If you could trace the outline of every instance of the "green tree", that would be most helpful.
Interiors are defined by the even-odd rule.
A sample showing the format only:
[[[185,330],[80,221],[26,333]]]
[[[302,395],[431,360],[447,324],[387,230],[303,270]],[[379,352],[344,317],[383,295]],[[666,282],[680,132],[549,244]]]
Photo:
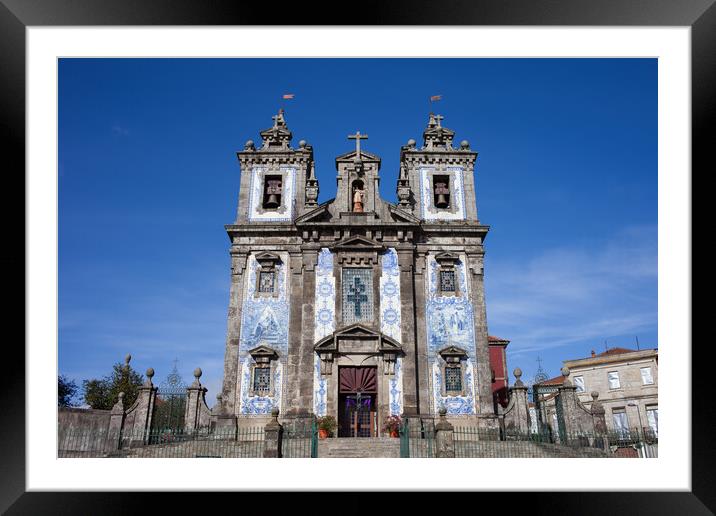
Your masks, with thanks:
[[[78,391],[78,387],[73,379],[71,380],[63,375],[58,375],[58,406],[67,407],[75,406],[74,399]]]
[[[130,357],[129,354],[124,364],[120,363],[114,363],[112,373],[100,379],[83,380],[83,389],[84,399],[87,404],[94,409],[101,409],[108,410],[112,408],[117,401],[120,392],[124,392],[123,404],[125,408],[130,407],[134,402],[138,396],[139,388],[142,384],[142,375],[135,371],[129,364]]]

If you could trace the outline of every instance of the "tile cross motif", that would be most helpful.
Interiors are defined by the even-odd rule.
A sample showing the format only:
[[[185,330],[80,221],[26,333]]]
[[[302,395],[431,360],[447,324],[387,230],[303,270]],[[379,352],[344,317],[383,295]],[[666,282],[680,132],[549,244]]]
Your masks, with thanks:
[[[354,277],[354,284],[349,286],[349,293],[346,299],[354,304],[354,313],[356,318],[360,317],[361,308],[361,304],[367,302],[368,298],[365,293],[366,287],[359,277]]]

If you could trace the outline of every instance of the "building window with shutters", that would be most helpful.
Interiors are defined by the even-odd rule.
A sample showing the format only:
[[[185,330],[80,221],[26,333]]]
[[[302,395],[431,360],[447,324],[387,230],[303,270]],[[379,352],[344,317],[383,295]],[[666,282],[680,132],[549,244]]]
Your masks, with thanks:
[[[581,393],[585,392],[585,389],[584,380],[583,376],[578,376],[574,377],[574,384],[576,388],[576,392]]]
[[[647,405],[646,408],[647,418],[648,424],[655,437],[658,437],[658,407],[655,405]]]
[[[613,372],[608,372],[608,377],[609,389],[613,389],[612,390],[620,388],[620,384],[619,373],[615,371],[611,371]]]
[[[614,430],[618,435],[622,437],[626,437],[629,433],[628,426],[628,421],[626,412],[624,407],[619,408],[614,408],[612,412],[612,418]]]
[[[652,376],[651,369],[650,367],[644,367],[640,369],[642,381],[643,386],[644,385],[650,385],[654,384],[654,381]]]

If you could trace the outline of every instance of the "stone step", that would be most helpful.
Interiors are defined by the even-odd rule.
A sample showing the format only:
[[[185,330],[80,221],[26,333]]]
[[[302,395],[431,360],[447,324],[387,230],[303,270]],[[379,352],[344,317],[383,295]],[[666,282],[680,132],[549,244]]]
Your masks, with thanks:
[[[400,439],[387,437],[385,438],[330,438],[318,440],[318,458],[398,458],[400,454]]]

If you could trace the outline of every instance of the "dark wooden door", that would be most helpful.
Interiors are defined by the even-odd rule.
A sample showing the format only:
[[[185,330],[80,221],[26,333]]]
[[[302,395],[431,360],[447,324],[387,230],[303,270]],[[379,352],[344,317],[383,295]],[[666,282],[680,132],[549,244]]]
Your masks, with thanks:
[[[377,389],[377,369],[373,367],[340,367],[339,372],[339,437],[377,437],[376,399]]]

